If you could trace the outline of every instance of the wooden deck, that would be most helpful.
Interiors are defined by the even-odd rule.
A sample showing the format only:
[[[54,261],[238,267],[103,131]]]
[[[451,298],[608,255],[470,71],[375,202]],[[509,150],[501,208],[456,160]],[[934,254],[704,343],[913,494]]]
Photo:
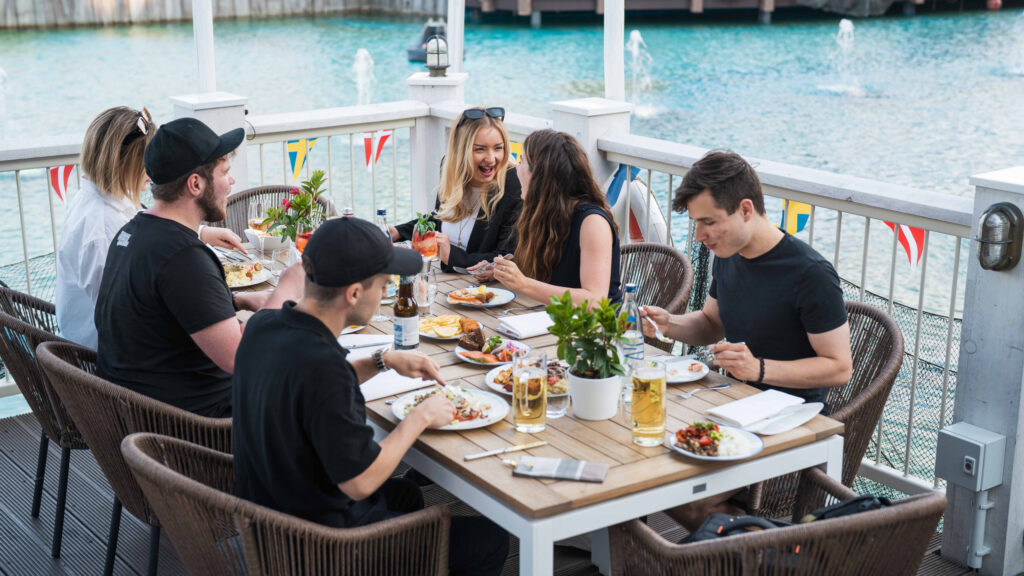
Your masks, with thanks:
[[[86,451],[73,451],[70,470],[62,556],[58,561],[50,558],[50,550],[60,453],[51,442],[40,518],[34,520],[29,514],[40,432],[39,426],[31,413],[0,420],[0,575],[92,575],[100,573],[103,567],[113,495],[106,480],[92,456]],[[148,556],[149,527],[126,512],[122,517],[115,575],[144,575]],[[556,548],[555,573],[561,576],[589,576],[599,574],[589,560],[589,553],[572,547],[560,546]],[[954,576],[973,572],[945,561],[936,553],[941,536],[937,534],[923,560],[919,574],[931,576]],[[473,510],[435,485],[423,489],[427,505],[448,503],[455,515],[473,514]],[[159,570],[160,575],[174,576],[187,574],[166,536],[161,542]],[[648,524],[671,540],[678,540],[685,532],[661,513],[648,518]],[[518,574],[518,545],[513,538],[510,556],[503,572],[506,576]]]

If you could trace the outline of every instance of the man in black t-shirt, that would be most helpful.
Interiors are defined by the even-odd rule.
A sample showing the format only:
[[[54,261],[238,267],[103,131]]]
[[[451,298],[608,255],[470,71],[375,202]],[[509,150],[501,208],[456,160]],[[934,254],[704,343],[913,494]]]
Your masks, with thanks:
[[[675,193],[673,208],[680,213],[687,212],[695,225],[694,237],[715,254],[709,295],[702,310],[676,316],[650,305],[640,312],[654,320],[665,334],[692,345],[710,345],[717,364],[736,378],[760,388],[773,388],[811,400],[824,402],[828,387],[844,386],[853,374],[849,330],[839,278],[831,264],[805,243],[781,231],[767,219],[760,182],[753,168],[736,153],[713,151],[694,164]],[[711,512],[743,513],[734,507],[718,508],[731,494],[721,499],[710,499],[677,509],[675,515],[691,532]],[[653,329],[645,323],[644,330],[653,336]]]
[[[276,293],[240,293],[232,297],[217,257],[198,238],[199,223],[224,219],[227,199],[232,183],[229,155],[241,143],[245,132],[240,128],[219,136],[199,120],[184,117],[161,126],[145,150],[145,168],[152,183],[153,207],[136,215],[116,235],[109,248],[95,312],[99,376],[159,400],[204,416],[225,417],[231,414],[231,374],[241,333],[235,309],[258,310],[261,306],[278,307],[284,300],[301,295],[301,270],[296,266],[282,274]]]
[[[388,367],[403,375],[433,379],[442,384],[436,364],[421,352],[377,351],[372,357],[348,362],[348,351],[338,343],[337,336],[346,325],[367,324],[378,307],[390,274],[412,275],[420,270],[423,258],[415,251],[393,247],[389,239],[371,223],[351,217],[326,221],[314,234],[304,250],[305,290],[302,300],[287,303],[279,310],[264,310],[253,316],[238,348],[233,390],[233,447],[236,494],[259,504],[332,527],[358,527],[423,508],[423,499],[419,487],[412,480],[389,478],[408,449],[425,429],[443,427],[455,417],[455,408],[444,395],[432,396],[413,409],[381,443],[374,442],[372,429],[366,422],[365,401],[358,385]],[[500,574],[508,551],[508,533],[482,517],[452,517],[449,559],[451,574]]]

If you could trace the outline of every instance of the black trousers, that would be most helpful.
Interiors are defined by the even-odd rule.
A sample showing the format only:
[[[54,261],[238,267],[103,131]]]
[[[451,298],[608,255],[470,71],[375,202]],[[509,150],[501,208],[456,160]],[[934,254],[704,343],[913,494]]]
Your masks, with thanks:
[[[508,554],[509,544],[509,536],[506,531],[486,518],[480,517],[451,517],[451,524],[449,558],[449,568],[451,576],[498,576],[501,572]],[[416,482],[402,478],[390,478],[378,490],[386,499],[389,518],[424,508],[423,494]]]

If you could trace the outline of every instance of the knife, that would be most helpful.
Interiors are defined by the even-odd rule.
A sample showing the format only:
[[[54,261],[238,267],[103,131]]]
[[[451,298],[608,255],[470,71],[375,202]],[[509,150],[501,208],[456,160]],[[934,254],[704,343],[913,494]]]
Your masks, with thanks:
[[[464,461],[469,461],[495,455],[535,448],[548,444],[548,441],[537,441],[531,443],[513,446],[501,449],[497,449],[469,455],[464,456]]]

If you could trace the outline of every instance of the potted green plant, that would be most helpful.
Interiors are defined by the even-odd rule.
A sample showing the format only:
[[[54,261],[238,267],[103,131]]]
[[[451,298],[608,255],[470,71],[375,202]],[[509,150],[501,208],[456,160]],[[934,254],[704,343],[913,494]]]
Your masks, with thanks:
[[[283,199],[281,206],[268,209],[264,225],[269,225],[268,232],[274,232],[283,238],[291,239],[301,251],[312,232],[326,217],[318,200],[323,193],[322,187],[326,181],[325,173],[321,170],[315,170],[309,180],[301,182],[299,187],[292,187],[288,196]]]
[[[568,377],[574,414],[580,418],[590,420],[602,420],[614,417],[617,413],[622,377],[626,372],[617,346],[626,328],[626,318],[619,315],[619,305],[612,303],[605,297],[592,306],[585,300],[578,305],[574,305],[570,292],[566,291],[562,297],[553,297],[546,311],[554,323],[548,330],[557,337],[557,356],[569,365]]]

